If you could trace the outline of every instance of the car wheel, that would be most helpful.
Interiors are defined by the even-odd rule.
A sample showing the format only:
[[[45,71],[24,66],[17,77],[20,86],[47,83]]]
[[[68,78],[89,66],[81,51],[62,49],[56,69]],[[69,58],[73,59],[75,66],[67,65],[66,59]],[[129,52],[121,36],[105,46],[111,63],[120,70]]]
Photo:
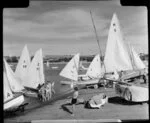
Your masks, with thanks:
[[[132,101],[132,95],[129,89],[127,88],[126,87],[124,94],[124,96],[125,100]]]

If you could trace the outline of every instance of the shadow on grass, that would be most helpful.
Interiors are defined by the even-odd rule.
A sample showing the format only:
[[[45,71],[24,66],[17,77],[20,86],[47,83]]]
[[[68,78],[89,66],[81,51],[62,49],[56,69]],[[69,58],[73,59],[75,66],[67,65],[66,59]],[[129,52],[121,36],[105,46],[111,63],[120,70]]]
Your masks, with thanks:
[[[68,109],[67,105],[68,106],[72,108],[72,104],[71,103],[68,103],[61,105],[61,109],[62,109],[67,112],[71,114],[73,113]],[[82,100],[79,99],[77,103],[74,105],[78,105],[86,103],[83,101],[85,100],[80,99]]]
[[[69,96],[70,94],[71,96],[73,92],[71,91],[72,92],[67,91],[69,92],[65,94],[60,94],[59,96],[55,97],[54,97],[48,101],[44,102],[39,101],[38,98],[28,97],[27,96],[28,100],[27,102],[32,106],[30,107],[27,106],[27,109],[26,107],[24,112],[16,111],[18,112],[8,112],[4,113],[3,117],[6,118],[10,118],[14,117],[12,118],[25,115],[29,113],[29,112],[32,113],[30,112],[37,110],[35,109],[41,108],[47,105],[53,105],[57,100],[61,100]],[[35,106],[34,103],[32,101],[33,98],[35,101]]]
[[[134,102],[128,101],[120,97],[116,96],[117,97],[109,97],[108,99],[108,103],[118,104],[123,105],[138,105],[139,104],[141,105],[146,102]]]
[[[71,103],[67,103],[62,105],[61,104],[61,109],[62,109],[67,112],[71,114],[73,113],[68,109],[67,105],[68,106],[72,107]]]

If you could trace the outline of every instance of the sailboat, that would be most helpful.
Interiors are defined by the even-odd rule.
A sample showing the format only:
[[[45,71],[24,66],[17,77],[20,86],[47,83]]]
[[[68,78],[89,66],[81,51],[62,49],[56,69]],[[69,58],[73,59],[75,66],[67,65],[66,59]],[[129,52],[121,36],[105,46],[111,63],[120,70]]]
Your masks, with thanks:
[[[21,108],[21,106],[23,110],[24,108],[23,106],[27,104],[24,104],[24,102],[25,100],[23,95],[22,94],[18,94],[17,92],[17,94],[13,92],[13,91],[14,91],[14,87],[13,90],[12,92],[11,84],[13,83],[11,83],[12,81],[10,81],[10,79],[11,77],[13,81],[15,81],[13,84],[18,82],[15,80],[17,79],[12,78],[15,76],[10,76],[9,72],[7,72],[11,69],[8,69],[8,66],[4,58],[4,63],[3,78],[3,84],[4,90],[3,88],[4,100],[4,108],[3,106],[4,111],[14,111]],[[16,87],[19,88],[19,86]],[[22,89],[21,87],[20,91]]]
[[[122,71],[131,70],[133,69],[130,57],[130,55],[126,46],[123,40],[123,35],[121,31],[119,21],[116,14],[114,14],[112,18],[108,35],[108,39],[106,49],[104,61],[105,66],[106,70],[106,73],[110,73],[115,71],[113,70]]]
[[[126,73],[121,78],[125,80],[132,78],[134,78],[141,75],[142,73],[138,71],[135,70],[138,69],[144,69],[145,67],[145,66],[142,62],[137,54],[133,48],[128,48],[126,44],[124,42],[123,35],[121,31],[120,24],[116,14],[114,14],[112,18],[108,35],[108,39],[106,49],[104,61],[105,69],[105,74],[107,74],[114,72],[115,70],[119,72],[121,71],[125,71]],[[107,78],[110,78],[111,74],[110,75],[110,76],[107,76]]]
[[[139,69],[143,69],[147,67],[145,65],[136,52],[133,47],[130,47],[131,55],[131,59],[134,67],[133,68],[133,69],[138,70]]]
[[[21,92],[25,89],[24,88],[23,86],[15,75],[14,73],[4,58],[4,63],[6,71],[7,76],[10,86],[11,90],[14,92]]]
[[[95,78],[100,78],[101,76],[101,63],[100,56],[98,53],[93,59],[87,70],[86,74],[84,75],[79,75],[79,79],[80,78],[83,80],[89,80]]]
[[[23,84],[23,82],[26,76],[28,67],[29,67],[30,63],[30,59],[29,52],[26,44],[22,51],[19,61],[16,68],[15,72],[16,78],[17,76],[20,80],[21,84]]]
[[[77,82],[78,80],[78,74],[79,62],[80,54],[79,53],[75,55],[62,70],[59,75],[66,78],[71,80],[73,82]],[[68,81],[64,81],[60,82],[63,84],[68,84]],[[69,83],[70,85],[70,82]]]
[[[79,80],[79,77],[81,77],[78,73],[79,65],[79,53],[75,55],[64,68],[60,73],[59,75],[66,78],[70,79],[72,81],[61,81],[61,84],[66,84],[81,85],[90,85],[97,84],[99,82],[100,76],[100,67],[101,69],[100,63],[100,59],[99,55],[96,55],[89,67],[86,74],[84,75],[81,76],[83,77],[85,79],[83,80]]]
[[[125,80],[126,78],[126,80],[131,79],[133,79],[139,77],[144,74],[145,71],[146,73],[146,66],[145,65],[138,55],[134,49],[134,48],[129,45],[130,57],[132,62],[133,70],[129,72],[121,78]]]
[[[115,56],[118,51],[115,49],[117,48],[121,46],[121,51],[122,49],[120,56],[123,55],[128,55],[124,46],[123,48],[122,42],[117,41],[121,39],[121,32],[118,32],[121,30],[117,29],[117,34],[115,34],[116,32],[116,27],[115,27],[117,24],[117,28],[119,28],[119,21],[117,21],[117,18],[115,13],[111,22],[111,25],[109,30],[108,39],[106,51],[104,62],[103,60],[102,62],[99,55],[99,60],[96,61],[98,61],[97,63],[99,67],[99,68],[95,66],[95,67],[99,73],[100,78],[107,78],[106,73],[109,73],[109,77],[109,78],[113,79],[115,78],[119,78],[119,76],[117,72],[115,72],[119,70],[118,69],[117,70],[118,64],[120,68],[119,69],[125,68],[127,66],[124,66],[125,64],[128,65],[128,61],[123,62],[121,61],[116,60],[118,59],[117,56]],[[102,54],[100,46],[98,37],[96,29],[92,15],[92,12],[90,11],[92,21],[96,37],[99,48],[99,50],[102,58]],[[114,73],[112,76],[110,73]],[[119,63],[119,64],[117,63],[115,62],[118,61]],[[118,33],[119,35],[120,37],[118,37]],[[114,47],[117,46],[118,46],[118,47]],[[93,71],[92,73],[94,73]],[[116,45],[117,44],[119,45]],[[114,46],[111,46],[112,45]],[[120,49],[119,50],[120,52]],[[114,64],[115,63],[117,64]]]
[[[36,51],[35,55],[30,65],[29,64],[29,68],[27,70],[27,74],[25,78],[26,78],[23,83],[23,84],[25,88],[29,88],[35,90],[37,90],[37,88],[40,83],[41,86],[44,82],[45,83],[44,71],[43,64],[43,60],[42,49],[38,49],[40,50]]]

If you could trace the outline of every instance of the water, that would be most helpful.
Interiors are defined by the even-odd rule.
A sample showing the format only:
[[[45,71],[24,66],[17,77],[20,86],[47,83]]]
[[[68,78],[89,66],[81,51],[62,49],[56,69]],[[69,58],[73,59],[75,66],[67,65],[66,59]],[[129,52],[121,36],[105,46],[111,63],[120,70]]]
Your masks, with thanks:
[[[66,63],[61,63],[63,64],[50,64],[49,68],[48,66],[47,68],[46,64],[44,64],[44,69],[45,79],[46,81],[55,82],[55,86],[54,88],[56,92],[56,96],[58,93],[58,96],[61,92],[61,94],[67,90],[71,88],[70,87],[69,85],[63,85],[59,82],[62,81],[68,81],[66,80],[70,81],[69,80],[60,76],[59,75],[59,74],[64,67],[65,67]],[[84,65],[86,68],[89,64],[90,63],[84,63]],[[79,71],[79,74],[81,74],[85,73],[85,71]],[[59,67],[57,69],[53,69],[53,67],[57,67],[55,66]]]
[[[48,68],[46,64],[44,64],[44,69],[45,81],[48,82],[55,82],[54,88],[56,93],[55,96],[59,96],[59,94],[62,94],[68,90],[69,90],[71,89],[69,85],[63,85],[59,82],[62,81],[68,81],[66,80],[70,81],[69,80],[60,76],[59,75],[60,71],[65,67],[66,63],[57,63],[53,64],[50,64]],[[13,70],[14,72],[16,68],[16,64],[14,64],[11,66]],[[83,63],[84,66],[87,67],[89,66],[89,63]],[[79,74],[83,74],[87,71],[79,71]]]

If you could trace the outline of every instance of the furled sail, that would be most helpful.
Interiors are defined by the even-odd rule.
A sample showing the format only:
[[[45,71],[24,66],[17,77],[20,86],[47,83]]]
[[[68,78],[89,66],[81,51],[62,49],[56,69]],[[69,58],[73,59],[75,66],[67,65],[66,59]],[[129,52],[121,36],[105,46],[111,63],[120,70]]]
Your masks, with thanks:
[[[86,74],[87,76],[95,78],[99,78],[101,75],[101,66],[100,55],[99,54],[95,56],[88,69]]]
[[[13,95],[11,90],[10,87],[6,73],[5,69],[4,67],[3,76],[3,88],[4,100],[3,101],[5,102],[11,99],[12,97],[13,99]]]
[[[133,47],[131,47],[132,59],[134,67],[134,69],[142,69],[146,68],[145,64],[144,64],[136,52]]]
[[[75,55],[68,63],[63,69],[60,73],[59,75],[66,78],[76,81],[78,80],[78,76],[79,62],[80,54],[79,53]]]
[[[129,54],[129,53],[126,46],[123,41],[123,36],[121,32],[120,27],[119,21],[116,14],[114,14],[112,19],[109,31],[107,44],[106,51],[105,55],[104,62],[106,68],[106,72],[113,72],[115,70],[119,71],[124,70],[131,70],[133,69],[132,66],[131,60]]]
[[[41,84],[45,83],[44,71],[43,66],[43,60],[42,49],[38,49],[40,50],[36,51],[35,55],[30,65],[29,66],[27,73],[27,75],[25,81],[24,80],[23,85],[27,87],[34,88],[36,89],[39,84]]]
[[[6,71],[6,73],[10,86],[11,90],[14,92],[21,92],[24,88],[18,79],[15,75],[14,73],[4,58],[4,63]]]
[[[16,68],[15,73],[16,77],[18,77],[20,79],[21,83],[23,82],[26,76],[28,67],[29,67],[30,63],[30,59],[29,52],[27,46],[26,44],[23,50],[18,63]]]

